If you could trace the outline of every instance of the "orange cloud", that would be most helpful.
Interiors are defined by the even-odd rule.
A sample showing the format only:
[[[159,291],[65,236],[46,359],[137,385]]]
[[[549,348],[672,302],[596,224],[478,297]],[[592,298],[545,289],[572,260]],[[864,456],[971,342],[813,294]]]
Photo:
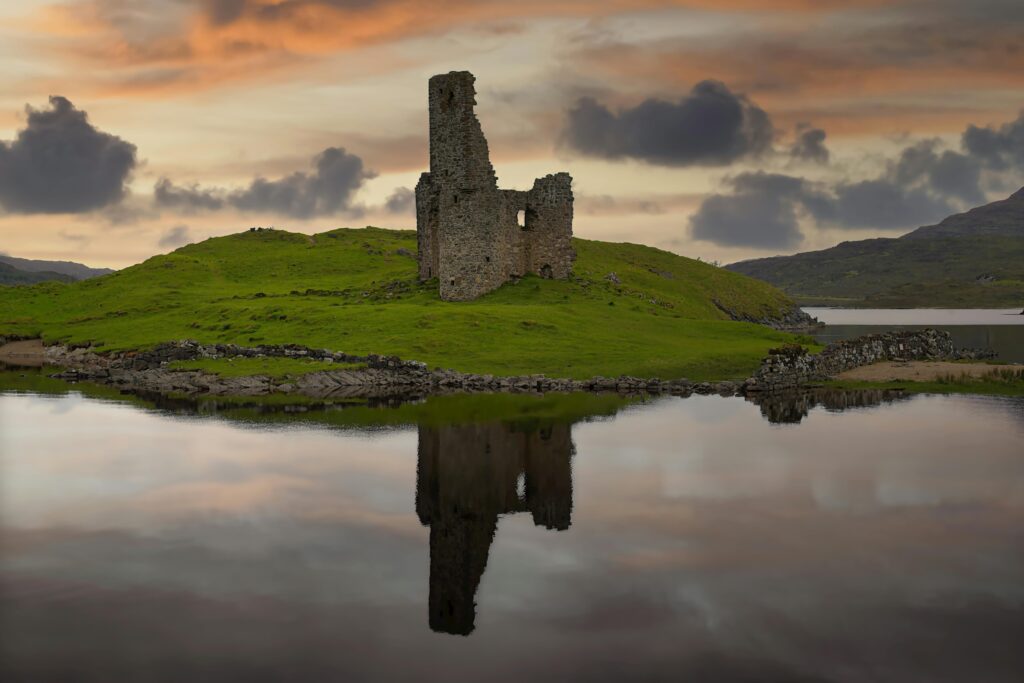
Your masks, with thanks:
[[[996,107],[972,99],[956,99],[956,93],[1020,91],[1024,86],[1024,50],[1020,45],[1020,28],[1011,22],[1001,27],[996,20],[964,25],[950,18],[911,28],[900,24],[861,33],[841,30],[824,31],[817,26],[784,29],[765,36],[739,35],[723,41],[720,37],[683,43],[677,40],[644,45],[599,42],[570,54],[569,59],[584,73],[615,83],[641,84],[647,92],[686,92],[695,83],[711,77],[753,97],[783,126],[813,119],[817,125],[829,124],[829,132],[856,134],[887,132],[903,127],[925,133],[962,127],[966,116],[1002,117],[1017,110],[1021,102],[1004,102]]]
[[[442,7],[416,0],[368,0],[363,3],[344,3],[333,0],[211,0],[188,3],[167,3],[156,0],[80,0],[45,10],[32,25],[35,31],[59,39],[59,45],[74,61],[105,70],[96,87],[106,94],[139,95],[197,89],[235,81],[265,80],[316,57],[471,27],[486,30],[491,26],[507,32],[510,21],[562,17],[605,17],[618,14],[670,8],[730,12],[783,12],[816,14],[833,10],[889,4],[892,0],[607,0],[523,0],[505,3],[492,0],[451,0]]]

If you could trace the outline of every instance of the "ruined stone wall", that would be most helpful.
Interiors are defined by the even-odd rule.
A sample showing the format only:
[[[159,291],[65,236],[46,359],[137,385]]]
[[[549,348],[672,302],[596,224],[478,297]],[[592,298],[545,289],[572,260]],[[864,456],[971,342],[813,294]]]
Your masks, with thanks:
[[[537,179],[527,197],[526,206],[524,238],[527,244],[525,270],[549,278],[564,279],[569,276],[576,257],[572,244],[573,196],[571,186],[571,175],[563,172]]]
[[[439,276],[439,245],[438,241],[439,199],[439,193],[437,188],[434,184],[430,173],[422,173],[416,188],[415,197],[417,224],[417,245],[419,276],[420,280],[428,280]]]
[[[448,300],[471,300],[527,273],[560,278],[568,277],[575,257],[571,244],[572,206],[571,178],[566,172],[539,178],[529,192],[499,190],[485,137],[475,113],[475,78],[468,72],[453,72],[432,77],[429,82],[430,172],[422,175],[416,189],[419,272],[420,279],[438,278],[441,298]],[[518,212],[525,211],[525,225],[518,224]]]
[[[930,329],[919,331],[892,332],[865,336],[851,340],[839,341],[829,345],[820,354],[810,354],[801,346],[791,346],[772,350],[753,377],[747,383],[747,391],[776,391],[796,388],[811,382],[826,380],[851,369],[883,361],[904,360],[938,360],[986,357],[991,356],[990,352],[956,349],[949,333]]]

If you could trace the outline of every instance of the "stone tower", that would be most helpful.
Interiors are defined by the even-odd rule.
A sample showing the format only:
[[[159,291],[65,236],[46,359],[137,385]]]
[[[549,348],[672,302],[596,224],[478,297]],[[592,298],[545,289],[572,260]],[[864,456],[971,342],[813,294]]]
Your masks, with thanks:
[[[453,301],[474,299],[530,272],[546,278],[568,278],[576,255],[572,247],[573,197],[569,173],[557,173],[536,180],[531,191],[499,190],[487,143],[475,113],[475,78],[470,72],[452,72],[429,79],[430,171],[422,174],[416,188],[419,279],[438,278],[440,298]]]

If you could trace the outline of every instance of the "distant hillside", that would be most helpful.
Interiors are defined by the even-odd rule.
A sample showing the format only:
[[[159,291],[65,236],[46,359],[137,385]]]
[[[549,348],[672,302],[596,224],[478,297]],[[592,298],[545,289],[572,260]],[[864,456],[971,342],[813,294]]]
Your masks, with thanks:
[[[541,373],[559,377],[617,376],[621,374],[660,378],[725,379],[749,376],[767,350],[795,338],[767,327],[730,320],[730,316],[757,320],[793,312],[793,301],[773,286],[711,265],[641,245],[574,240],[578,257],[571,280],[546,280],[531,275],[471,302],[444,302],[438,298],[437,283],[418,283],[415,232],[369,229],[342,229],[312,236],[279,231],[246,232],[190,245],[105,277],[68,284],[46,283],[23,289],[0,288],[0,335],[39,335],[49,341],[94,342],[104,349],[138,349],[169,340],[196,339],[205,343],[230,342],[247,345],[293,343],[357,354],[382,353],[463,371],[501,375]]]
[[[48,281],[70,282],[75,280],[72,276],[50,271],[42,271],[34,272],[24,271],[16,268],[7,263],[0,261],[0,285],[25,285]]]
[[[896,239],[881,238],[842,243],[827,250],[739,262],[725,267],[730,270],[754,277],[778,286],[804,305],[812,304],[869,307],[1014,307],[1024,304],[1024,192],[1023,188],[1010,197],[945,219],[936,225],[923,227]]]
[[[111,268],[92,268],[79,263],[67,261],[51,261],[26,259],[9,256],[5,254],[0,254],[0,264],[5,264],[25,273],[50,274],[41,280],[64,280],[65,278],[52,277],[56,274],[62,275],[71,280],[83,280],[108,274],[114,272]]]
[[[931,239],[947,237],[985,237],[989,236],[1024,237],[1024,187],[1008,198],[975,208],[963,213],[950,216],[935,225],[922,227],[905,235],[900,239]]]

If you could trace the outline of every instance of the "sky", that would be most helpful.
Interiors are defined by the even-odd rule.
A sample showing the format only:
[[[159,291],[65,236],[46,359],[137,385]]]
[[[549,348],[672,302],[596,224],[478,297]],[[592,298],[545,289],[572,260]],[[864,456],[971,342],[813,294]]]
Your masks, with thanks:
[[[25,0],[0,3],[0,252],[27,258],[74,260],[94,266],[124,267],[192,242],[261,225],[314,234],[339,227],[415,228],[411,190],[427,164],[427,79],[434,74],[467,69],[476,75],[478,111],[501,187],[528,189],[534,178],[565,169],[574,177],[576,236],[641,243],[720,263],[829,247],[841,241],[901,234],[975,205],[1004,197],[1024,185],[1024,4],[1018,0],[452,0],[441,3],[394,0]]]

